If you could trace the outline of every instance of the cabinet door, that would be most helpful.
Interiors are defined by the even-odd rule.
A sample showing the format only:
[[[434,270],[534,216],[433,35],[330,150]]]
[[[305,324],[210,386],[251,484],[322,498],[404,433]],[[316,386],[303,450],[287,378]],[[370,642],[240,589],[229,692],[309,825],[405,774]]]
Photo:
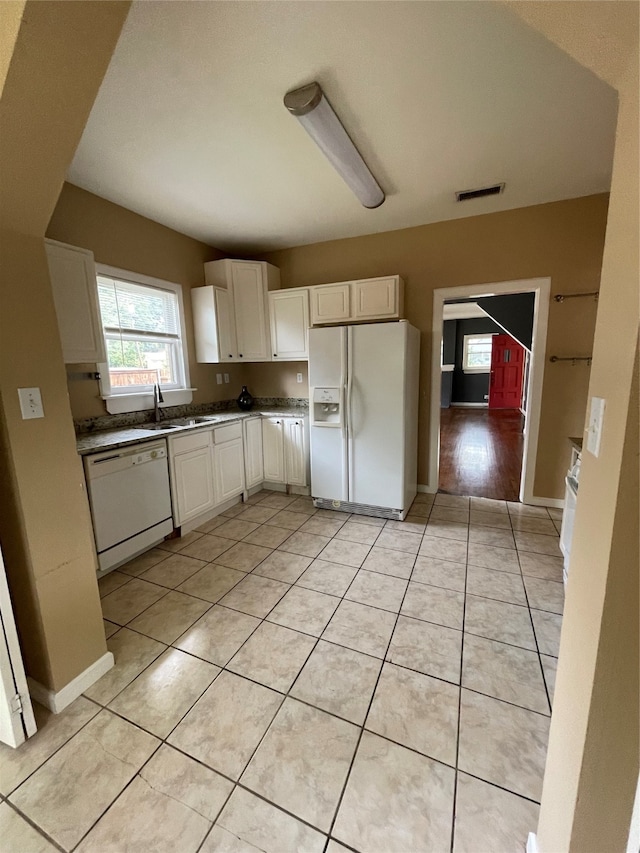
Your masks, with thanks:
[[[227,290],[219,287],[206,286],[191,289],[191,295],[196,351],[196,360],[200,363],[216,363],[237,361],[234,320],[230,298]]]
[[[98,363],[107,361],[97,296],[97,285],[93,254],[89,251],[52,241],[45,242],[54,302],[57,318],[65,363],[78,363],[83,362]]]
[[[311,324],[318,324],[338,322],[342,322],[350,318],[350,282],[345,282],[340,284],[324,285],[310,288],[311,312]]]
[[[268,293],[271,334],[272,352],[273,360],[308,360],[309,297],[308,289],[293,289]]]
[[[262,423],[260,417],[250,418],[244,421],[244,455],[246,488],[248,489],[264,481],[263,451],[262,438]]]
[[[263,274],[263,265],[255,262],[232,261],[232,296],[236,330],[238,359],[244,361],[263,361],[270,360],[270,344],[266,308],[266,284]]]
[[[284,438],[285,460],[286,483],[292,485],[306,486],[306,455],[304,421],[300,418],[285,418],[284,423]]]
[[[281,483],[285,482],[283,432],[283,418],[263,418],[262,424],[264,470],[264,480],[270,482]]]
[[[234,314],[232,302],[228,290],[220,288],[214,288],[215,303],[219,336],[220,360],[223,362],[234,362],[238,361],[236,334]]]
[[[178,526],[216,506],[211,455],[211,448],[207,446],[173,457],[171,465],[173,475],[174,521]]]
[[[214,446],[214,460],[216,491],[216,504],[220,504],[229,499],[240,494],[244,491],[244,466],[242,437]]]
[[[394,317],[399,316],[399,277],[394,275],[389,277],[355,281],[353,285],[353,318],[359,320]]]

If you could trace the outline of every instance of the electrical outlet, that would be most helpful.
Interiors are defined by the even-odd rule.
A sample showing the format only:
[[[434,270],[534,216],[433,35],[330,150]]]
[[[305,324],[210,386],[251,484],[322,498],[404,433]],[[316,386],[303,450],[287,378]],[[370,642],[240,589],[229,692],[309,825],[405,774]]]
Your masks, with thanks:
[[[484,400],[487,401],[489,400],[489,395],[487,394],[484,395]]]
[[[43,418],[44,414],[40,389],[36,387],[34,388],[19,388],[18,392],[22,417],[24,419],[30,419]]]
[[[224,375],[224,382],[225,384],[229,384],[230,378],[229,380],[229,375],[230,374],[226,373]]]
[[[297,373],[297,383],[302,383],[303,381],[303,374],[301,373]]]
[[[216,380],[218,385],[222,384],[223,382],[223,378],[221,373],[217,373],[216,376]]]

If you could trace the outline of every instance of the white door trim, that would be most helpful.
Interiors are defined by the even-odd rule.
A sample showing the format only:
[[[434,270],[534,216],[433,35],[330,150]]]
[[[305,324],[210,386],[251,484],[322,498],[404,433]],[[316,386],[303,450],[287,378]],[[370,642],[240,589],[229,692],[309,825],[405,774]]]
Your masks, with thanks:
[[[1,741],[15,748],[21,745],[25,740],[36,732],[36,723],[29,695],[16,625],[8,586],[2,553],[0,548],[0,737]]]
[[[524,503],[549,505],[546,497],[535,497],[533,491],[537,454],[540,416],[545,359],[551,279],[547,277],[484,284],[435,289],[433,295],[432,360],[429,456],[429,483],[426,490],[434,493],[438,491],[439,474],[440,421],[441,372],[440,359],[443,328],[443,314],[445,300],[474,297],[532,292],[535,296],[533,324],[533,336],[528,388],[528,412],[526,416],[522,471],[519,498]]]

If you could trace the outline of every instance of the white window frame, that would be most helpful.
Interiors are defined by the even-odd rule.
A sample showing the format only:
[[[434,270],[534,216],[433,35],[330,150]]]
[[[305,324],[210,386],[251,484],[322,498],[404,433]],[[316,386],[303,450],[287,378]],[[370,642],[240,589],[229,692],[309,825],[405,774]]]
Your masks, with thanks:
[[[463,340],[463,346],[462,369],[465,374],[471,374],[490,373],[491,369],[490,365],[485,367],[469,367],[467,364],[469,341],[472,339],[485,338],[492,338],[495,333],[472,333],[464,335]]]
[[[190,388],[189,362],[186,341],[186,329],[182,289],[180,284],[163,280],[102,264],[96,264],[96,275],[173,292],[177,296],[180,331],[180,340],[182,355],[182,369],[178,368],[178,374],[182,374],[181,388],[161,388],[164,402],[159,405],[163,407],[188,404],[192,402],[194,388]],[[109,414],[118,414],[145,410],[154,408],[153,388],[144,391],[136,390],[132,392],[116,391],[111,387],[108,362],[97,364],[100,375],[101,395]],[[105,352],[107,348],[107,339],[100,315],[101,332],[105,341]]]

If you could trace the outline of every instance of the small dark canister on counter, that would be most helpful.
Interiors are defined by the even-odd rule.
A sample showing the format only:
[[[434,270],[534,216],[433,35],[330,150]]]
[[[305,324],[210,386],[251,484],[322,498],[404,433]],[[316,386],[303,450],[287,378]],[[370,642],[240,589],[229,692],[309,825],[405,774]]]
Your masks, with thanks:
[[[248,390],[247,386],[243,385],[241,392],[237,400],[238,405],[241,410],[247,411],[251,409],[253,405],[254,399]]]

